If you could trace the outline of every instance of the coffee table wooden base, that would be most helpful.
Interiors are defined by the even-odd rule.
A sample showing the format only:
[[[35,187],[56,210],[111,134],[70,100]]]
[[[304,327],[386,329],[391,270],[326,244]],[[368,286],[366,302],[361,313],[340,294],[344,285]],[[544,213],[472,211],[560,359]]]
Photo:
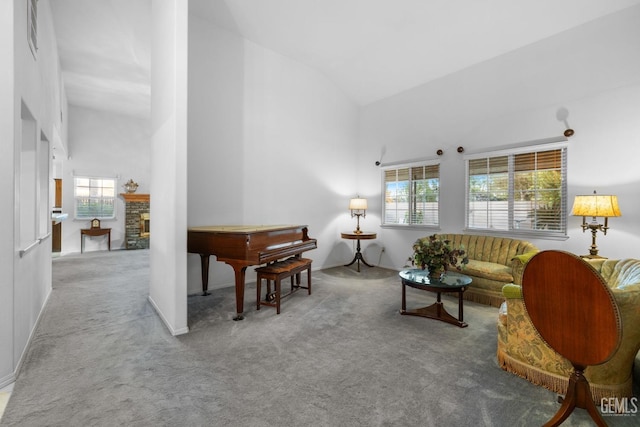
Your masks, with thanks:
[[[400,314],[405,315],[410,315],[422,317],[439,320],[458,326],[462,328],[469,326],[467,323],[461,320],[456,318],[450,314],[446,311],[442,302],[437,302],[429,306],[407,311],[408,310],[403,309],[400,310]]]
[[[463,309],[463,294],[471,280],[456,286],[455,284],[449,288],[441,286],[431,286],[403,278],[402,281],[402,297],[400,314],[405,315],[410,315],[434,319],[446,322],[463,328],[469,325],[463,320],[464,316]],[[406,302],[406,290],[407,286],[417,289],[433,292],[437,294],[436,302],[432,305],[407,311]],[[441,293],[456,293],[458,296],[458,318],[456,318],[446,311],[442,302],[441,297]],[[450,276],[457,277],[449,273]]]
[[[462,328],[469,326],[464,321],[464,316],[462,300],[462,295],[471,282],[471,278],[467,276],[453,272],[449,272],[436,278],[428,278],[428,271],[417,269],[405,270],[400,272],[400,277],[402,281],[402,303],[400,310],[400,314],[405,314],[411,316],[419,316],[443,321]],[[434,292],[437,295],[435,303],[429,306],[411,310],[407,310],[407,286],[424,291]],[[449,293],[458,294],[458,317],[457,319],[446,311],[442,302],[442,293]]]

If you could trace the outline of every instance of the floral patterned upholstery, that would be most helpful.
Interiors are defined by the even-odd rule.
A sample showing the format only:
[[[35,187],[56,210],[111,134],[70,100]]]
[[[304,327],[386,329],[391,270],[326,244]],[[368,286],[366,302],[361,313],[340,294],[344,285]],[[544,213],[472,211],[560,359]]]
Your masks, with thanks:
[[[633,364],[640,348],[640,260],[629,259],[621,260],[600,260],[588,260],[589,264],[601,275],[611,289],[620,313],[623,331],[622,340],[619,348],[609,361],[604,364],[586,367],[585,376],[590,384],[594,401],[599,402],[602,397],[632,397]],[[543,386],[559,394],[565,394],[568,383],[568,378],[573,369],[571,363],[551,349],[538,335],[524,307],[520,285],[508,284],[503,287],[506,309],[502,307],[499,314],[497,359],[502,369],[516,374],[535,384]]]
[[[538,248],[526,241],[501,237],[465,234],[439,234],[441,238],[448,239],[453,247],[463,246],[469,259],[469,263],[464,267],[463,274],[472,277],[472,283],[463,295],[465,299],[484,304],[499,307],[504,300],[502,293],[502,287],[508,283],[520,284],[524,268],[524,264],[518,257],[526,254],[538,252]]]

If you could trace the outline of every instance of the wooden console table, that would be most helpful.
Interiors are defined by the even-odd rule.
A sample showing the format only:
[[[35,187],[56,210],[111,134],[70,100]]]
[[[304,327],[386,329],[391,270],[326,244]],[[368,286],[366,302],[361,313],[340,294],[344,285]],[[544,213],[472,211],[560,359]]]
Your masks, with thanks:
[[[98,236],[107,235],[108,249],[110,252],[111,248],[111,228],[92,228],[88,229],[81,229],[81,254],[84,250],[84,236],[88,235],[89,236]]]

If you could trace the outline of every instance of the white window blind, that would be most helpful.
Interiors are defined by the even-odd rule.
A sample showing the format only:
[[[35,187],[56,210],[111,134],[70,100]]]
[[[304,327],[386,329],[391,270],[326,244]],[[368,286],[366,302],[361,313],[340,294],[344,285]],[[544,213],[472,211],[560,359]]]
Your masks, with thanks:
[[[383,225],[408,225],[437,226],[439,222],[439,164],[421,164],[416,165],[385,169],[383,171],[383,192],[384,196],[383,207]]]
[[[75,219],[91,219],[95,218],[104,219],[115,219],[116,178],[88,177],[75,176],[74,182]]]
[[[549,146],[523,147],[517,149],[477,155],[467,158],[467,228],[478,230],[502,230],[514,233],[521,233],[545,235],[566,235],[566,163],[566,144]]]

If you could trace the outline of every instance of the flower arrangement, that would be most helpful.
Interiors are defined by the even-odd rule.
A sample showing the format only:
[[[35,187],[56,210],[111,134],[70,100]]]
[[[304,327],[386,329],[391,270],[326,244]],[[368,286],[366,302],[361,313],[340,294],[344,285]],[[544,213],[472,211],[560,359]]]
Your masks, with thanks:
[[[440,275],[448,270],[450,266],[454,267],[461,271],[469,261],[463,246],[456,248],[452,247],[449,240],[441,238],[434,234],[426,238],[418,239],[413,245],[413,254],[409,259],[411,265],[416,266],[422,269],[428,269],[431,274]]]

